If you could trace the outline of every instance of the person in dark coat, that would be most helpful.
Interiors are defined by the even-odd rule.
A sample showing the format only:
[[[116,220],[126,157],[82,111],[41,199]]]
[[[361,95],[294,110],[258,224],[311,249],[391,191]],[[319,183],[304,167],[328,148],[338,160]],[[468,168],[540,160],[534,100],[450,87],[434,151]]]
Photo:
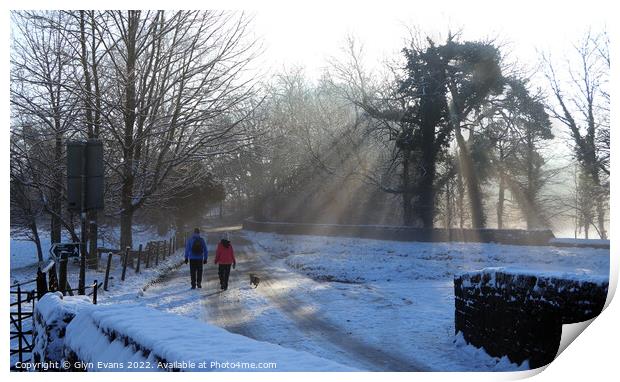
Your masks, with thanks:
[[[201,288],[203,265],[207,263],[208,253],[206,242],[200,235],[199,228],[194,228],[194,234],[186,241],[185,250],[185,263],[187,265],[189,261],[190,269],[191,289],[195,289],[196,287]]]
[[[220,241],[217,246],[215,260],[215,264],[219,264],[218,269],[218,273],[220,282],[221,290],[227,290],[228,286],[228,283],[231,267],[234,269],[236,265],[236,261],[233,248],[227,236],[225,236]]]

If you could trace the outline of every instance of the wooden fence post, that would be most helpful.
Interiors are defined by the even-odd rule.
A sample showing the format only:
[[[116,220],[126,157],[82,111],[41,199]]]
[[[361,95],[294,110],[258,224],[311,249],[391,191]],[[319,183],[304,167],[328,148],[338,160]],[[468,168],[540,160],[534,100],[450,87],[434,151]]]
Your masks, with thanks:
[[[136,268],[136,273],[140,273],[140,269],[142,253],[142,244],[140,244],[139,247],[138,252],[138,256]]]
[[[169,257],[172,253],[172,236],[169,240],[168,251],[168,255]]]
[[[155,266],[158,266],[159,257],[160,243],[161,242],[157,241],[155,247]]]
[[[37,299],[41,299],[41,298],[44,294],[48,292],[47,280],[46,275],[41,269],[42,268],[38,267],[37,275],[37,279],[36,283],[37,287]]]
[[[64,295],[66,295],[67,285],[67,269],[68,257],[65,256],[67,255],[62,254],[60,255],[59,274],[59,288],[60,292]]]
[[[145,249],[146,253],[146,262],[145,267],[148,268],[149,268],[150,264],[151,246],[152,248],[151,242],[148,242]]]
[[[133,269],[135,269],[134,257],[133,255],[134,251],[133,251],[130,246],[129,251],[128,262],[128,266]]]
[[[123,261],[123,266],[122,270],[121,281],[124,281],[125,279],[127,265],[129,254],[130,248],[131,247],[127,246],[125,251],[125,255]]]
[[[113,254],[112,252],[109,252],[108,256],[106,269],[104,283],[104,291],[107,291],[108,289],[108,283],[110,270],[111,266],[111,262]]]
[[[49,291],[55,292],[59,289],[58,284],[57,270],[56,266],[56,262],[54,262],[48,273],[49,273]]]
[[[93,293],[93,304],[97,305],[97,298],[98,288],[98,284],[97,280],[94,280]]]
[[[70,296],[74,296],[73,289],[70,284],[68,280],[67,283],[67,291]]]

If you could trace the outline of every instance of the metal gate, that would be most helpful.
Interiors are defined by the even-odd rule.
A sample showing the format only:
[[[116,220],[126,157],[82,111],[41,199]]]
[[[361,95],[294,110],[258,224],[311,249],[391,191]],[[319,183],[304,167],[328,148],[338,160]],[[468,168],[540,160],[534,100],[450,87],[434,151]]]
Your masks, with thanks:
[[[22,363],[31,361],[31,358],[24,359],[26,355],[30,356],[33,349],[33,322],[34,306],[37,295],[35,289],[29,290],[25,290],[24,286],[36,283],[37,279],[33,279],[22,283],[12,285],[10,293],[11,297],[15,296],[16,301],[10,304],[10,315],[11,329],[10,334],[11,344],[10,353],[11,357],[16,354],[18,355],[18,362]],[[16,338],[18,347],[14,347],[13,342]],[[16,370],[15,365],[11,365],[11,370]],[[25,326],[28,322],[30,325]]]

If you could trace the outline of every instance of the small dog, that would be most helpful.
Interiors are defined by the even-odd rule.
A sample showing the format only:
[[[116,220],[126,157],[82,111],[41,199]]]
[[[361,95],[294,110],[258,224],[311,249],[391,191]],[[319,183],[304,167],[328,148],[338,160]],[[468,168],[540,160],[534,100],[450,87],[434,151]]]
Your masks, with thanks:
[[[257,275],[253,274],[250,274],[250,285],[254,285],[254,288],[257,288],[260,281],[260,279]]]

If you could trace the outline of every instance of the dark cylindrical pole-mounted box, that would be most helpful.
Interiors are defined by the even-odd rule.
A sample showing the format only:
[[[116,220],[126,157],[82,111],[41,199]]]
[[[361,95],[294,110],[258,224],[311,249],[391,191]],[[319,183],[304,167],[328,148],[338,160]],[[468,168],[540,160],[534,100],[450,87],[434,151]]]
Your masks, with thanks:
[[[104,189],[104,174],[103,151],[103,145],[102,141],[94,139],[89,139],[86,148],[86,174],[87,178],[86,203],[86,209],[88,210],[103,209],[104,205],[103,191]]]
[[[67,145],[67,209],[74,211],[81,211],[82,180],[83,170],[84,151],[86,146],[85,142],[69,141]]]
[[[103,192],[104,186],[103,144],[100,140],[90,139],[86,142],[73,141],[67,142],[67,189],[68,209],[74,211],[81,211],[82,208],[81,203],[82,192],[85,192],[85,210],[90,210],[103,209],[104,204]],[[86,175],[86,189],[82,191],[82,176]],[[86,172],[84,175],[84,163]]]

